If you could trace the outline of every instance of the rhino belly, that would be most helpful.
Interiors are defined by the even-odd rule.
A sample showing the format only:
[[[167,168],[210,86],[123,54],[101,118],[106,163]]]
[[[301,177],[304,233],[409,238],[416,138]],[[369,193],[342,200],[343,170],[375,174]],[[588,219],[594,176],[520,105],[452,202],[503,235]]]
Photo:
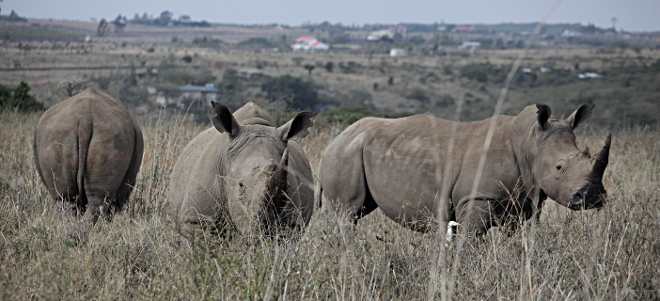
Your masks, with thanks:
[[[365,148],[365,170],[368,189],[379,208],[390,218],[411,228],[418,229],[425,228],[424,224],[432,220],[436,209],[435,200],[438,189],[436,183],[441,183],[440,174],[436,174],[436,165],[433,159],[419,154],[412,154],[391,149],[383,150]]]

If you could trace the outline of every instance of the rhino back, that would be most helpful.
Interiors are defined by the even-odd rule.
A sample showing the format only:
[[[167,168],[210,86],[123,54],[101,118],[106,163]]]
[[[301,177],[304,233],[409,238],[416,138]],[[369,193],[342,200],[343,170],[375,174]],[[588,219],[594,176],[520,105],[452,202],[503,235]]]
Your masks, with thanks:
[[[450,177],[449,186],[444,189],[446,199],[460,198],[471,190],[479,159],[490,120],[468,123],[459,123],[425,115],[416,115],[398,119],[364,118],[347,129],[330,144],[323,155],[320,174],[324,191],[330,197],[340,197],[349,200],[362,200],[365,194],[370,194],[385,214],[401,223],[413,223],[427,220],[436,209],[437,200],[442,192],[442,180],[445,168],[449,168],[448,174]],[[492,179],[512,178],[512,182],[518,179],[514,156],[505,138],[500,134],[496,134],[488,154],[488,159],[479,190],[498,192],[497,185]],[[511,118],[499,119],[497,133],[506,132],[511,125]],[[453,139],[451,154],[448,146]],[[453,138],[451,131],[454,126],[456,131]],[[511,173],[516,175],[505,175]]]

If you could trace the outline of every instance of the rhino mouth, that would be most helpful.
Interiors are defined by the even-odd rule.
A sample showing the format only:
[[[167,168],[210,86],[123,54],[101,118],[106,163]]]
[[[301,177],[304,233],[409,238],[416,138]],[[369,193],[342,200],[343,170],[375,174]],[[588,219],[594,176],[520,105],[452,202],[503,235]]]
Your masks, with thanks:
[[[602,183],[591,183],[577,191],[573,196],[568,208],[574,210],[580,210],[595,209],[600,208],[604,206],[607,200],[607,193]]]

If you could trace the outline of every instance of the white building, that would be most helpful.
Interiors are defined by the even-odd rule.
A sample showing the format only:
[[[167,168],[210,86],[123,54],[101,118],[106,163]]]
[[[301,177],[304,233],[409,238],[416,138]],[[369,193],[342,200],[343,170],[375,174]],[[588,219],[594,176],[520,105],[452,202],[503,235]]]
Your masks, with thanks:
[[[390,56],[393,57],[404,56],[406,55],[406,51],[403,49],[398,48],[394,48],[390,50]]]

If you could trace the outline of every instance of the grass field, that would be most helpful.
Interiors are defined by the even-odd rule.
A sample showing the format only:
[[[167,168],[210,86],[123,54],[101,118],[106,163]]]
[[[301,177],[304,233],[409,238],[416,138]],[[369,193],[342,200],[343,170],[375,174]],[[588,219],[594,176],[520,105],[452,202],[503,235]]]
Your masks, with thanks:
[[[610,196],[610,203],[600,211],[574,212],[548,201],[538,225],[527,224],[511,238],[493,228],[481,239],[457,237],[443,252],[444,235],[417,233],[398,226],[377,210],[353,227],[325,210],[316,211],[306,231],[298,241],[275,242],[257,235],[226,241],[205,233],[186,241],[167,220],[163,210],[170,172],[179,153],[190,139],[206,127],[175,116],[156,115],[139,119],[146,140],[144,160],[130,204],[110,222],[101,221],[89,232],[87,243],[75,246],[66,234],[79,223],[60,214],[37,175],[33,162],[32,137],[39,114],[3,112],[0,116],[0,298],[4,300],[337,300],[417,300],[421,299],[470,300],[658,300],[660,292],[660,133],[655,129],[635,127],[615,129],[609,165],[603,180]],[[323,149],[343,128],[337,125],[317,126],[301,143],[307,153],[315,173]],[[598,150],[606,135],[604,131],[586,128],[577,132],[579,146]]]

